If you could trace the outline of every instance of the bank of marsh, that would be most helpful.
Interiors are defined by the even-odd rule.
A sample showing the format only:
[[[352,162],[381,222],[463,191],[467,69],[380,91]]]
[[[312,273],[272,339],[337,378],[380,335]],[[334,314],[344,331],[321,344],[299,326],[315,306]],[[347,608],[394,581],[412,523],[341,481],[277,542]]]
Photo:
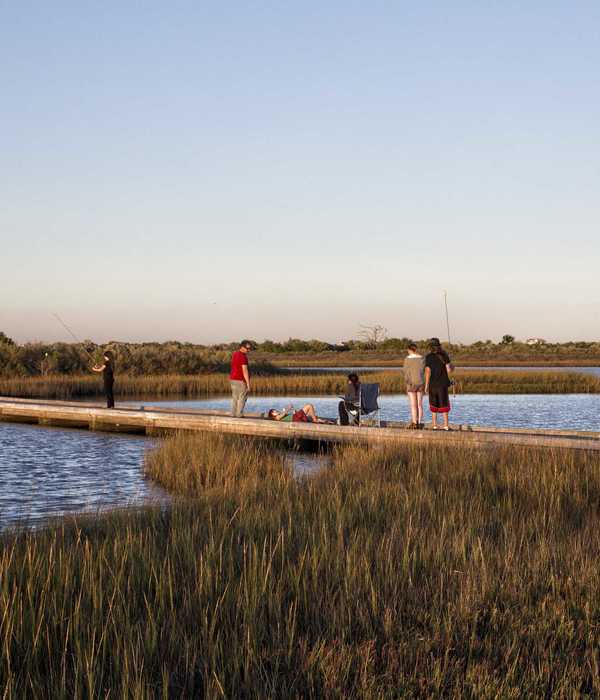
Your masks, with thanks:
[[[489,394],[543,394],[600,393],[600,377],[576,372],[521,372],[459,369],[456,373],[456,390],[460,393]],[[117,399],[137,397],[164,397],[199,398],[230,393],[228,374],[213,373],[198,375],[162,375],[134,376],[117,374],[115,388]],[[88,375],[52,375],[43,377],[0,378],[0,395],[27,398],[68,399],[103,396],[102,382],[96,377]],[[289,371],[273,375],[252,376],[252,394],[257,395],[335,395],[344,391],[346,380],[344,372],[321,374],[298,373]],[[404,393],[405,386],[402,373],[397,371],[363,373],[363,381],[380,383],[382,393]]]
[[[599,559],[600,462],[590,454],[515,450],[487,451],[440,448],[337,449],[332,455],[332,467],[311,478],[295,478],[284,457],[268,444],[214,435],[187,435],[166,440],[147,460],[148,473],[180,497],[172,508],[145,510],[62,524],[36,533],[4,534],[0,559],[0,679],[5,697],[368,697],[428,696],[477,697],[569,697],[600,692],[598,656],[600,604]]]

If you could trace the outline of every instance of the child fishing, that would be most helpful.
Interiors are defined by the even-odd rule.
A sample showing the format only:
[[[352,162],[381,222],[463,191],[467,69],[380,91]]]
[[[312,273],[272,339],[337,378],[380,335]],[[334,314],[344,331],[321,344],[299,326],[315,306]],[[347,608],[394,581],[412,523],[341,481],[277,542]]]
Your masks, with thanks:
[[[114,387],[114,366],[112,351],[108,350],[103,353],[103,365],[98,364],[92,367],[92,371],[99,373],[102,373],[104,388],[107,404],[107,408],[114,408],[114,395],[113,391]]]

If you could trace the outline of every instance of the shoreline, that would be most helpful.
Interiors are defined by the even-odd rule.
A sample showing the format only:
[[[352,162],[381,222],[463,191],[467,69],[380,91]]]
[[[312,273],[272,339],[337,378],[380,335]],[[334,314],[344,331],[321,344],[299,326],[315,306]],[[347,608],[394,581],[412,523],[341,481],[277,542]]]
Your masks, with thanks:
[[[483,367],[476,370],[458,368],[455,376],[457,394],[600,394],[600,377],[590,373],[542,370],[518,372],[507,370],[487,369]],[[167,397],[194,400],[229,394],[230,389],[227,374],[215,373],[203,375],[158,375],[138,376],[116,375],[115,394],[118,400],[142,397],[163,398]],[[44,377],[0,379],[0,395],[9,398],[28,398],[61,400],[103,396],[102,383],[92,376],[53,375]],[[330,373],[302,373],[293,371],[266,376],[254,376],[251,383],[252,394],[257,396],[338,395],[345,387],[345,378],[339,369]],[[381,370],[368,373],[368,381],[378,383],[382,394],[397,394],[406,392],[402,372]]]
[[[550,360],[542,362],[533,360],[509,360],[505,361],[501,358],[497,359],[474,359],[453,357],[452,359],[457,369],[468,367],[486,368],[505,367],[529,367],[541,370],[554,367],[600,367],[600,358],[589,360]],[[336,369],[357,365],[357,366],[370,364],[375,367],[388,368],[395,367],[402,368],[404,357],[389,359],[380,359],[376,357],[346,358],[342,357],[339,362],[332,363],[316,360],[296,360],[280,361],[272,358],[268,362],[281,369],[288,369],[293,370],[302,367],[311,368]]]

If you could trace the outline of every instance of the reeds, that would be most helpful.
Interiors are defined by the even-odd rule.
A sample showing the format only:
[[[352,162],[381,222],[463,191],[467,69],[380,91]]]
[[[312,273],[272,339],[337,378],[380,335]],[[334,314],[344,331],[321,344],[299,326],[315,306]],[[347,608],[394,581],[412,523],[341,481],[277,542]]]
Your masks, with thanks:
[[[590,374],[574,372],[556,372],[525,371],[459,370],[455,374],[457,390],[459,393],[482,394],[557,394],[580,393],[600,393],[600,377]]]
[[[458,393],[491,394],[505,394],[600,393],[600,378],[590,374],[567,372],[492,371],[486,370],[470,371],[458,370],[456,376]],[[155,375],[141,376],[117,375],[115,389],[118,398],[157,398],[170,396],[191,399],[227,394],[230,390],[227,374],[215,373],[199,375]],[[102,382],[95,376],[54,375],[43,377],[20,377],[12,379],[0,379],[0,395],[27,398],[42,398],[62,400],[102,396]],[[342,372],[325,374],[295,373],[290,371],[273,375],[265,374],[252,377],[252,393],[258,395],[335,395],[345,390],[346,378]],[[363,381],[379,382],[382,393],[404,393],[405,387],[402,371],[388,372],[363,373]]]
[[[132,697],[361,698],[408,697],[596,697],[600,692],[599,645],[600,465],[597,456],[575,452],[457,449],[434,447],[339,448],[333,455],[333,466],[313,478],[293,479],[282,460],[254,442],[208,435],[173,437],[148,459],[150,473],[183,496],[170,510],[158,509],[81,520],[36,533],[4,534],[0,552],[0,684],[4,698]]]

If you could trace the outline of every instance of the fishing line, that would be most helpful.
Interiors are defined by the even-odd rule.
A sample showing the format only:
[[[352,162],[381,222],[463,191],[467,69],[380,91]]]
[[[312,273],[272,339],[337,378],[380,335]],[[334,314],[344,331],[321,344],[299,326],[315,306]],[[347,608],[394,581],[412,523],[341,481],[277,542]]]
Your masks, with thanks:
[[[451,343],[451,339],[449,319],[447,299],[447,292],[445,289],[443,292],[445,309],[446,324],[447,330],[448,344],[450,347]]]
[[[95,361],[94,356],[89,352],[85,346],[77,337],[73,332],[61,318],[55,313],[53,313],[54,318],[62,325],[65,330],[69,333],[76,343],[82,346],[82,348],[87,354],[94,363]]]
[[[451,336],[450,329],[448,308],[447,297],[447,290],[444,290],[443,292],[445,312],[446,323],[448,343],[448,346],[451,346]],[[456,399],[456,381],[454,378],[452,381],[452,388],[453,398]]]

